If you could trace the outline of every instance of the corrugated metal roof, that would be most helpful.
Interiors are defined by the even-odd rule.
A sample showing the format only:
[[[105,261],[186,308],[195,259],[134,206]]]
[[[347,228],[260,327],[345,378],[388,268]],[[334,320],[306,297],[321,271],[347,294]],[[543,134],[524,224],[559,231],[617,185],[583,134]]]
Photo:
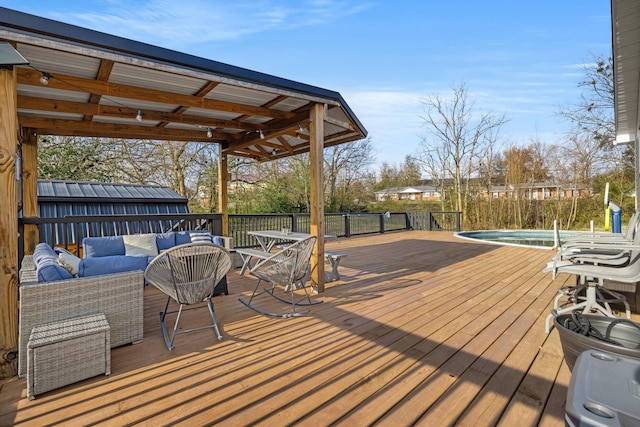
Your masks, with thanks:
[[[366,137],[367,131],[338,92],[119,37],[0,7],[0,40],[9,41],[29,61],[28,65],[17,66],[18,118],[21,126],[36,129],[40,134],[182,141],[196,141],[221,144],[221,153],[266,161],[306,152],[310,150],[310,111],[316,105],[325,105],[324,145],[329,146],[345,143]],[[297,138],[300,128],[305,128],[304,137]],[[45,86],[41,82],[42,75],[50,78]],[[143,112],[141,121],[136,120],[138,110]]]
[[[69,216],[132,215],[181,214],[189,213],[187,200],[168,187],[128,184],[50,180],[38,180],[38,210],[40,218],[63,218]],[[58,242],[67,242],[71,243],[80,241],[89,232],[83,228],[78,230],[66,227],[62,224],[46,224],[41,226],[41,240],[51,244]],[[140,232],[140,230],[123,230],[124,224],[111,224],[117,228],[117,233]],[[86,224],[91,230],[91,235],[100,235],[99,225],[95,224]],[[158,227],[153,232],[165,230],[158,224],[154,223],[152,227]],[[105,234],[109,234],[109,230],[105,230]]]
[[[39,200],[45,200],[51,198],[62,200],[64,199],[77,198],[86,201],[90,199],[116,199],[121,202],[125,200],[134,200],[143,203],[163,201],[174,203],[182,203],[186,204],[187,200],[168,187],[131,184],[103,183],[104,182],[87,182],[52,180],[38,180],[38,196]],[[117,200],[106,200],[109,202],[113,202]]]

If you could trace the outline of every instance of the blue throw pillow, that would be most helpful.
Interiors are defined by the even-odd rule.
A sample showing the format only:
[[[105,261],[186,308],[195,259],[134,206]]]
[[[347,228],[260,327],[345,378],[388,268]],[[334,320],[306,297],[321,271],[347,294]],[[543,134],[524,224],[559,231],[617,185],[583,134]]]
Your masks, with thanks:
[[[119,255],[125,255],[125,246],[122,236],[106,236],[104,237],[86,237],[82,239],[83,251],[83,258],[101,257]]]
[[[197,232],[193,231],[188,235],[190,235],[190,239],[191,243],[197,243],[201,242],[208,243],[212,243],[212,235],[207,232]]]
[[[167,232],[163,233],[156,234],[156,243],[158,251],[166,250],[176,245],[176,232]]]
[[[180,231],[175,233],[175,242],[176,246],[184,244],[191,243],[190,235],[190,231]]]
[[[87,277],[131,271],[140,270],[144,271],[147,266],[148,259],[147,255],[131,256],[118,255],[120,256],[109,256],[89,258],[83,258],[80,263],[79,268],[79,277]]]
[[[220,236],[212,236],[212,243],[219,246],[224,247],[224,239]]]
[[[37,277],[38,282],[49,282],[70,279],[74,278],[73,277],[70,272],[58,264],[57,259],[47,259],[40,262],[36,269]]]

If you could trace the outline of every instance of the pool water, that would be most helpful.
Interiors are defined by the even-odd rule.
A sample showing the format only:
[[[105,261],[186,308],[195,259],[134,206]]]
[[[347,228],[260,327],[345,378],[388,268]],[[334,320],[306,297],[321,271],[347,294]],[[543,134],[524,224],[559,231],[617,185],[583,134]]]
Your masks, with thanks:
[[[550,248],[554,247],[554,232],[543,230],[485,230],[483,231],[466,231],[454,233],[456,236],[468,239],[485,241],[489,243],[535,247],[544,248]],[[563,240],[572,235],[576,235],[576,232],[560,231],[560,239]]]

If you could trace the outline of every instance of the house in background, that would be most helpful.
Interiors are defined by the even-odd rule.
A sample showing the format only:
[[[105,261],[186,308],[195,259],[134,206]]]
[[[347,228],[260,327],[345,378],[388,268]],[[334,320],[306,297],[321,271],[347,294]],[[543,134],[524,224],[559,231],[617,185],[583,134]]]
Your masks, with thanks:
[[[562,199],[570,199],[574,197],[582,198],[583,197],[588,197],[591,195],[591,191],[585,187],[578,188],[572,185],[564,185],[553,182],[536,182],[520,185],[518,187],[523,199],[542,200],[546,200],[551,199],[555,200]]]
[[[389,188],[375,192],[375,200],[378,201],[394,200],[407,201],[441,201],[441,194],[435,187],[429,186],[416,186],[414,187],[395,187]]]
[[[564,185],[551,182],[538,182],[516,185],[496,185],[483,189],[482,197],[486,198],[501,199],[514,199],[517,197],[522,200],[554,200],[591,197],[592,193],[589,188],[582,186]]]
[[[489,198],[498,199],[512,198],[513,188],[512,186],[504,186],[496,185],[489,188],[483,189],[482,196],[487,199]]]

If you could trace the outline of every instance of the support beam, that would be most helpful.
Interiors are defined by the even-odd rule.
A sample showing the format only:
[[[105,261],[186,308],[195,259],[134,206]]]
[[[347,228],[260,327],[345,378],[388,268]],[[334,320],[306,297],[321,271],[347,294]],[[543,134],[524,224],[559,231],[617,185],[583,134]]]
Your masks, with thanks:
[[[222,153],[222,147],[220,145],[218,161],[218,202],[219,210],[222,214],[222,235],[228,237],[229,235],[228,212],[228,164],[227,155]]]
[[[23,217],[27,218],[38,217],[37,190],[37,147],[38,135],[36,129],[30,128],[23,128],[22,157],[22,203]],[[39,241],[39,227],[35,224],[25,224],[23,232],[24,254],[33,254],[35,247]]]
[[[324,292],[325,277],[324,270],[324,244],[325,226],[324,222],[323,163],[324,135],[324,114],[325,110],[323,104],[316,104],[311,108],[310,115],[310,148],[309,152],[310,162],[310,202],[311,206],[310,213],[310,234],[317,236],[316,245],[312,254],[311,265],[311,278],[313,286],[317,288],[318,293]]]
[[[15,156],[17,152],[17,79],[14,69],[0,68],[0,99],[3,105],[0,109],[0,199],[5,204],[0,211],[0,246],[2,253],[0,260],[0,337],[0,378],[7,378],[17,374],[18,302],[18,220],[17,197],[15,169]]]

